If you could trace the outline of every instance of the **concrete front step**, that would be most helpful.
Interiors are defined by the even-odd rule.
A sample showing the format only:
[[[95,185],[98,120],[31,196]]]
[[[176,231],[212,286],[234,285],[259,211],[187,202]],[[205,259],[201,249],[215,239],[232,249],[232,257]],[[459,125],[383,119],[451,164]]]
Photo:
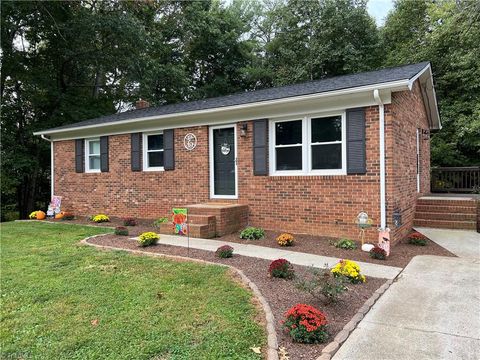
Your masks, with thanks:
[[[424,212],[416,211],[415,215],[415,219],[420,220],[435,220],[458,221],[476,221],[476,213],[461,213],[431,212]]]
[[[461,221],[443,220],[421,219],[414,219],[414,226],[434,228],[457,229],[476,230],[477,225],[476,221]]]
[[[428,212],[445,213],[472,214],[476,214],[476,205],[470,206],[458,206],[450,205],[446,206],[442,205],[425,205],[417,204],[416,209],[417,212]]]

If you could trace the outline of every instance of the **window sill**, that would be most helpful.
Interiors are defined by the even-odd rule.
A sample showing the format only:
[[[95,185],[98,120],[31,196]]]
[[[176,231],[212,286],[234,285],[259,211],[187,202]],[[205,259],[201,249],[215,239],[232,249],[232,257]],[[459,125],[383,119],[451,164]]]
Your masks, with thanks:
[[[164,168],[165,167],[152,167],[148,168],[144,168],[143,171],[146,172],[161,172],[165,171]]]
[[[303,177],[316,176],[346,176],[347,174],[346,170],[341,170],[340,168],[340,170],[318,171],[303,172],[295,171],[280,171],[274,172],[269,174],[269,176],[276,177],[280,177],[299,176]]]
[[[97,173],[101,173],[101,170],[99,169],[97,170],[85,170],[85,173],[91,173],[95,174]]]

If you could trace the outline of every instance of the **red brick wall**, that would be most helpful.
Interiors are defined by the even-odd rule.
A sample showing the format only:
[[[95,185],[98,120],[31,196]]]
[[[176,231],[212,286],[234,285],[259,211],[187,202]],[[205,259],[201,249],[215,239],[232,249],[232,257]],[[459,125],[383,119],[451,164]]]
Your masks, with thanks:
[[[247,137],[237,137],[239,194],[239,200],[216,200],[223,202],[237,202],[250,205],[249,224],[267,229],[332,236],[357,238],[358,234],[354,221],[359,211],[365,211],[373,218],[375,225],[366,233],[372,240],[377,237],[376,229],[380,221],[379,200],[379,121],[378,106],[365,108],[366,114],[367,173],[363,175],[333,176],[253,176],[252,151],[252,123],[248,122]],[[130,167],[130,135],[114,135],[109,138],[110,171],[106,173],[75,173],[74,140],[55,142],[55,194],[62,196],[63,208],[71,210],[80,215],[89,215],[100,212],[115,216],[133,216],[143,218],[154,218],[167,215],[172,207],[209,201],[208,126],[175,129],[175,170],[160,172],[131,172]],[[404,227],[393,234],[403,234],[411,224],[416,196],[415,157],[415,129],[418,123],[425,124],[425,114],[419,104],[418,93],[401,92],[393,94],[391,105],[386,105],[387,200],[388,204],[387,221],[390,227],[393,208],[398,207],[403,210]],[[424,141],[423,157],[425,181],[422,181],[424,190],[428,190],[429,162],[428,141]],[[193,132],[197,137],[197,147],[190,153],[183,148],[183,138],[187,132]]]
[[[430,192],[430,141],[428,136],[424,137],[421,132],[429,129],[426,113],[419,87],[418,82],[416,82],[413,91],[405,91],[392,94],[392,115],[388,120],[387,142],[387,180],[387,222],[392,229],[394,238],[399,239],[405,237],[413,225],[416,201],[418,197]],[[420,192],[417,192],[416,159],[416,129],[420,128]],[[403,225],[398,228],[393,228],[392,217],[395,208],[401,212]]]

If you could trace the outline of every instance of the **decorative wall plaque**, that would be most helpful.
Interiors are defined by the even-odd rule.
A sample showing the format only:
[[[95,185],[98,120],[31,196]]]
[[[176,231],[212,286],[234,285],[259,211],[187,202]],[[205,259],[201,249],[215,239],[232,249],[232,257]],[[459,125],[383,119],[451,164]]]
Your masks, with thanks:
[[[191,151],[191,150],[195,149],[195,148],[197,144],[197,140],[196,136],[192,133],[189,133],[185,135],[184,140],[184,146],[187,151]]]

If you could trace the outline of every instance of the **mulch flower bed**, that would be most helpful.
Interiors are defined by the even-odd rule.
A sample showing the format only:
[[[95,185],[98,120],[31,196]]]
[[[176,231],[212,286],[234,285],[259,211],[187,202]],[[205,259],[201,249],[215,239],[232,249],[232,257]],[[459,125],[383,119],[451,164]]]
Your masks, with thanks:
[[[295,288],[295,280],[287,280],[268,277],[268,268],[271,261],[241,256],[234,254],[232,258],[223,259],[216,257],[214,252],[192,249],[188,250],[185,248],[160,244],[142,248],[138,247],[136,242],[123,236],[107,235],[87,240],[91,243],[116,247],[124,249],[133,249],[163,254],[181,256],[204,260],[212,262],[231,265],[243,271],[247,277],[257,285],[260,291],[270,305],[274,316],[279,347],[285,347],[291,359],[315,359],[321,355],[321,351],[327,343],[313,345],[294,343],[287,334],[283,333],[280,321],[284,319],[284,314],[289,308],[298,303],[304,303],[313,306],[326,313],[328,322],[328,329],[330,336],[329,341],[333,340],[335,336],[343,327],[354,316],[356,312],[364,303],[386,280],[368,277],[365,284],[350,284],[345,295],[339,303],[325,305],[314,297]],[[309,269],[305,267],[294,265],[296,275],[306,275]],[[142,232],[141,226],[129,227],[131,233]]]
[[[248,240],[240,239],[240,232],[227,235],[212,239],[214,240],[255,245],[313,254],[338,258],[398,267],[405,267],[415,255],[428,255],[447,256],[454,257],[455,255],[427,238],[427,246],[417,246],[408,244],[407,239],[402,240],[393,245],[390,256],[384,260],[372,259],[367,252],[361,251],[359,242],[356,242],[358,248],[354,250],[348,250],[336,248],[333,243],[339,239],[329,237],[299,234],[294,234],[295,241],[293,246],[284,247],[280,247],[275,239],[281,233],[267,230],[266,229],[264,238],[259,240]],[[159,230],[152,226],[153,220],[137,219],[137,226],[127,226],[130,236],[138,236],[143,232]],[[73,223],[112,227],[119,226],[123,226],[123,221],[119,218],[110,218],[111,222],[96,224],[85,217],[79,217],[74,220],[67,221]],[[62,220],[50,220],[56,222]]]

